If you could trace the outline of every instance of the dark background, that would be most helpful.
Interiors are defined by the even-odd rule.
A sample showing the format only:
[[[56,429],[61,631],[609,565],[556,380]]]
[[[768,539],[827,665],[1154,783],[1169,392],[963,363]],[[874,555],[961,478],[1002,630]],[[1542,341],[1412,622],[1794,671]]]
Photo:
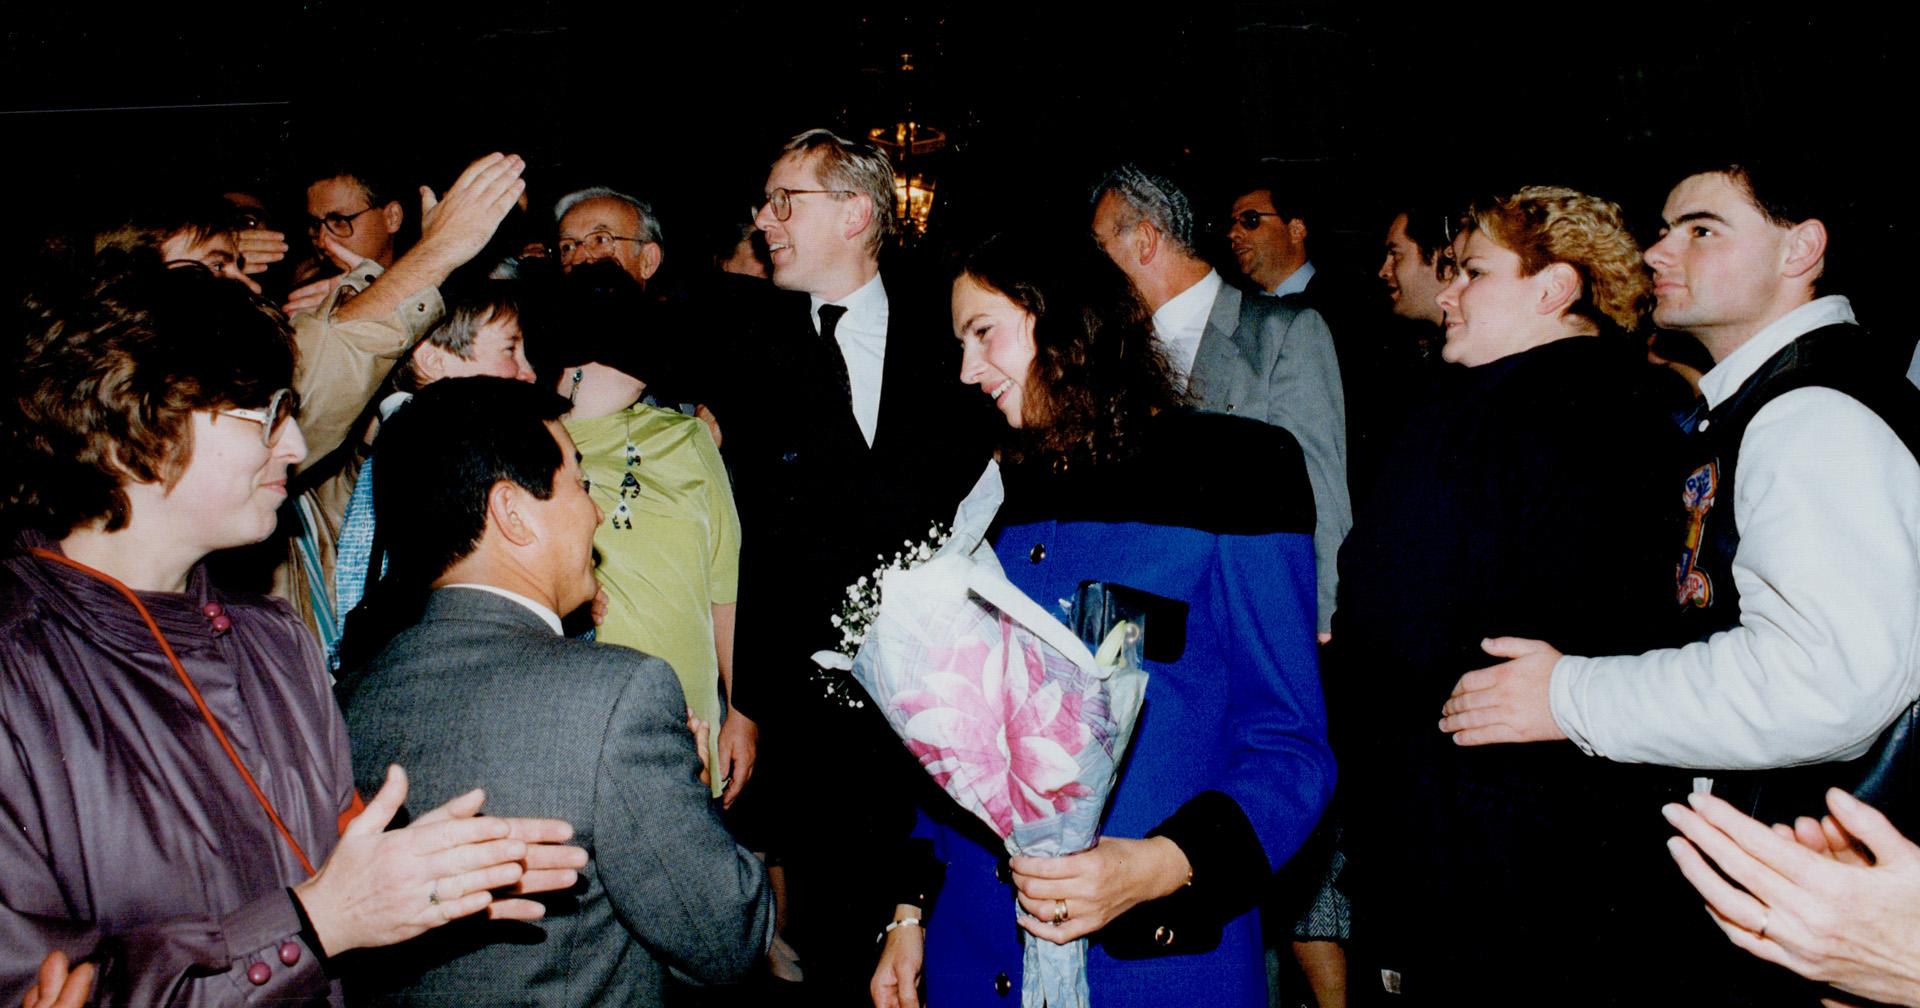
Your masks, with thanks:
[[[1794,137],[1830,153],[1845,187],[1867,199],[1894,190],[1895,146],[1911,117],[1898,30],[1831,3],[1781,17],[1733,4],[1644,3],[1517,7],[1434,3],[1403,10],[1338,3],[1167,3],[1150,17],[1117,15],[1109,5],[929,4],[883,13],[877,7],[524,3],[513,7],[306,0],[295,5],[195,5],[122,14],[90,2],[8,10],[0,65],[0,145],[10,206],[6,240],[15,249],[49,227],[113,214],[151,186],[252,187],[278,199],[297,198],[299,169],[314,149],[381,152],[410,182],[444,187],[470,157],[496,149],[524,154],[536,207],[577,184],[609,183],[655,201],[683,270],[700,236],[756,199],[770,155],[787,135],[814,124],[855,131],[912,118],[946,130],[948,148],[926,160],[938,192],[928,243],[952,247],[988,230],[1046,217],[1084,227],[1086,184],[1119,155],[1177,161],[1202,192],[1201,211],[1224,212],[1232,173],[1252,158],[1277,157],[1326,168],[1326,218],[1315,235],[1328,259],[1334,239],[1351,265],[1371,271],[1380,231],[1378,195],[1429,182],[1479,192],[1554,181],[1616,198],[1643,224],[1656,216],[1676,157],[1706,143]],[[1903,244],[1904,213],[1859,221],[1853,239],[1882,267]]]

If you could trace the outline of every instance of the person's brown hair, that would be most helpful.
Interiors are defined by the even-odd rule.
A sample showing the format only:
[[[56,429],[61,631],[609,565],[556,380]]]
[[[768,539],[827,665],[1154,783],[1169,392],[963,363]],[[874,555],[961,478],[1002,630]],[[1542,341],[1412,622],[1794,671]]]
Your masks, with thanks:
[[[1565,263],[1575,269],[1582,283],[1582,293],[1568,311],[1601,327],[1629,333],[1638,330],[1650,306],[1653,286],[1638,245],[1626,225],[1619,206],[1610,201],[1563,187],[1531,186],[1511,195],[1475,205],[1468,217],[1468,227],[1486,232],[1495,242],[1519,256],[1522,275],[1530,277],[1553,263]]]
[[[33,294],[26,304],[27,336],[9,371],[13,387],[5,411],[5,496],[0,505],[9,528],[32,528],[59,539],[85,523],[103,518],[108,532],[124,528],[130,516],[126,483],[175,483],[192,457],[191,412],[208,409],[265,407],[276,390],[292,386],[295,351],[283,318],[241,286],[201,270],[169,270],[152,263],[111,277]]]
[[[1155,411],[1181,405],[1167,362],[1152,338],[1151,315],[1125,276],[1105,255],[1081,242],[1063,248],[1057,244],[1002,235],[989,239],[966,257],[957,273],[1001,294],[1034,317],[1035,356],[1022,388],[1023,425],[1001,450],[1009,463],[1039,462],[1057,467],[1122,459],[1137,450],[1140,433]]]

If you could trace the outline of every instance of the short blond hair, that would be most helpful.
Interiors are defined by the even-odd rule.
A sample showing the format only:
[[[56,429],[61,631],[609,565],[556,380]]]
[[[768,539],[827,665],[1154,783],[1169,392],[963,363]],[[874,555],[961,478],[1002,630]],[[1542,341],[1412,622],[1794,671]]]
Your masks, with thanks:
[[[1568,311],[1604,327],[1611,326],[1628,333],[1638,330],[1650,307],[1652,283],[1638,245],[1628,229],[1618,204],[1564,187],[1531,186],[1505,197],[1475,205],[1468,215],[1468,229],[1485,231],[1495,242],[1518,255],[1523,275],[1530,276],[1555,263],[1565,263],[1576,270],[1582,282],[1582,293]]]
[[[895,233],[895,175],[886,154],[873,144],[858,140],[850,140],[823,128],[814,128],[792,137],[782,148],[781,157],[809,158],[818,155],[815,168],[823,186],[852,192],[869,200],[873,207],[872,225],[866,235],[867,251],[877,258],[886,240]]]

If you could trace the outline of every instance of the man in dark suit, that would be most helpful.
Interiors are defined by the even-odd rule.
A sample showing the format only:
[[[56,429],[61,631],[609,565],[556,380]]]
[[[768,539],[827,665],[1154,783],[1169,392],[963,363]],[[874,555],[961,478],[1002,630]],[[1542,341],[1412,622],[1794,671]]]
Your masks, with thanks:
[[[1156,340],[1178,373],[1187,377],[1195,403],[1200,409],[1248,416],[1289,430],[1304,452],[1316,510],[1315,557],[1318,579],[1318,630],[1323,637],[1330,631],[1335,591],[1335,558],[1352,519],[1346,476],[1346,428],[1341,375],[1326,322],[1316,310],[1272,298],[1245,295],[1225,282],[1196,251],[1191,200],[1174,182],[1130,164],[1111,171],[1094,190],[1092,236],[1132,282],[1153,315]]]
[[[927,538],[931,523],[947,521],[988,460],[990,404],[961,386],[944,285],[923,295],[899,271],[880,272],[880,254],[893,227],[894,181],[887,157],[872,146],[814,129],[791,139],[771,167],[756,222],[768,240],[775,291],[738,360],[729,363],[732,394],[713,405],[724,425],[743,530],[733,705],[761,727],[756,778],[733,809],[744,839],[783,861],[791,900],[786,934],[799,951],[809,998],[823,1004],[862,1004],[876,954],[875,937],[900,899],[893,880],[918,876],[894,855],[913,825],[912,789],[925,777],[872,705],[851,707],[862,695],[849,679],[825,683],[813,672],[812,653],[841,646],[834,625],[848,586],[905,547]]]
[[[772,928],[772,907],[761,863],[734,843],[709,800],[680,685],[666,663],[637,651],[564,637],[558,616],[590,601],[596,592],[592,538],[602,514],[587,492],[573,445],[558,420],[569,404],[552,393],[507,378],[453,378],[429,386],[387,424],[379,443],[374,508],[390,547],[389,583],[431,586],[420,622],[396,636],[349,686],[345,702],[358,780],[375,781],[388,762],[402,761],[413,770],[413,801],[423,809],[487,780],[491,808],[566,818],[592,856],[577,888],[537,927],[483,921],[406,944],[353,965],[349,984],[371,998],[451,1004],[660,1005],[668,968],[699,983],[738,980],[762,962]]]

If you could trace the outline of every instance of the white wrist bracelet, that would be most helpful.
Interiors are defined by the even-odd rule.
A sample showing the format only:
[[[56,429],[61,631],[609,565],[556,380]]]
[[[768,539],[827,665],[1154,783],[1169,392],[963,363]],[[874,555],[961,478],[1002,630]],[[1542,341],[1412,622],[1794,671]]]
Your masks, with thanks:
[[[893,932],[895,929],[906,926],[913,926],[917,927],[923,925],[919,917],[907,917],[891,922],[884,928],[883,935]]]

